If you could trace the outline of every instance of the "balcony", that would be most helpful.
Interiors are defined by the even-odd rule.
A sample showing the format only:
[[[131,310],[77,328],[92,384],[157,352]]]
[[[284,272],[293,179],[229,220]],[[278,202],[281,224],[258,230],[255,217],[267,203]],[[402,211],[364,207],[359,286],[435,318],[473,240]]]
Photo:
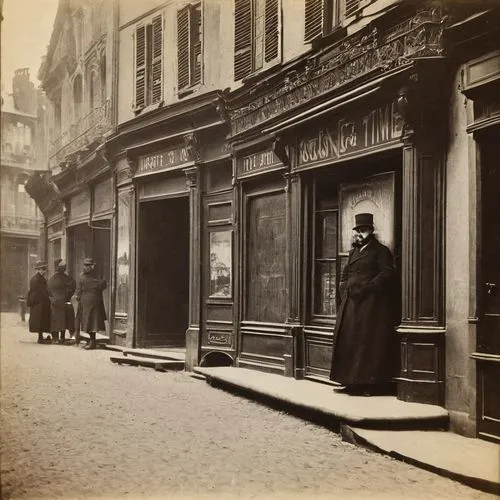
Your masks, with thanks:
[[[80,119],[54,141],[50,143],[49,150],[49,166],[51,169],[63,162],[71,155],[83,149],[96,142],[100,141],[105,133],[111,129],[111,101],[108,99],[105,104],[96,108],[85,116]]]
[[[2,151],[1,156],[1,164],[6,166],[19,167],[28,170],[35,168],[35,163],[34,158],[31,152],[27,153],[15,153]]]
[[[17,235],[32,236],[39,237],[41,221],[35,218],[11,215],[1,215],[0,220],[0,228],[2,233],[16,234]]]

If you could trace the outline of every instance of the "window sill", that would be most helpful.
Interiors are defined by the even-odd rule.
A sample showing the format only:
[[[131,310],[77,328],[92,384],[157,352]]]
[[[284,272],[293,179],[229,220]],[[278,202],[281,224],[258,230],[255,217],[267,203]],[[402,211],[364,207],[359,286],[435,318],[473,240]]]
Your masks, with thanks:
[[[199,91],[201,87],[201,82],[190,87],[185,88],[178,90],[177,95],[178,99],[182,99],[189,96],[190,95],[199,92]]]
[[[164,103],[163,99],[157,103],[146,105],[148,106],[138,107],[133,107],[132,109],[134,113],[135,116],[149,112],[157,109],[163,107]]]

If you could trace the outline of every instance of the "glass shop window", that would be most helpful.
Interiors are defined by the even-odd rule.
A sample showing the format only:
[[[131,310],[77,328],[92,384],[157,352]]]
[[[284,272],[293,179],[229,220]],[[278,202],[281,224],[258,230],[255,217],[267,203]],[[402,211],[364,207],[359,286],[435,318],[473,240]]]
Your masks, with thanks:
[[[312,230],[313,234],[312,242],[313,248],[311,253],[313,257],[312,268],[312,309],[311,314],[313,318],[322,319],[332,319],[336,314],[337,275],[338,233],[338,198],[336,185],[325,181],[318,180],[314,185]]]
[[[286,268],[286,200],[285,193],[279,192],[249,198],[248,207],[247,256],[247,287],[246,294],[247,300],[246,319],[255,321],[270,322],[284,322],[286,314],[285,276]]]

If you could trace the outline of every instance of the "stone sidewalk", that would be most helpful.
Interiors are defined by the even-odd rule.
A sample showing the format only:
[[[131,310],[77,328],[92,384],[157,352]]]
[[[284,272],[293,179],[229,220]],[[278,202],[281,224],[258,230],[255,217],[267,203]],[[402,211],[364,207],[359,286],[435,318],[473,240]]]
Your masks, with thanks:
[[[500,495],[500,445],[461,436],[446,431],[448,418],[446,410],[438,406],[402,402],[391,396],[357,397],[334,392],[330,385],[304,380],[299,381],[278,375],[240,368],[226,367],[209,368],[197,367],[194,372],[205,377],[210,384],[259,400],[277,408],[284,408],[292,413],[340,432],[344,439],[367,447],[479,489]]]

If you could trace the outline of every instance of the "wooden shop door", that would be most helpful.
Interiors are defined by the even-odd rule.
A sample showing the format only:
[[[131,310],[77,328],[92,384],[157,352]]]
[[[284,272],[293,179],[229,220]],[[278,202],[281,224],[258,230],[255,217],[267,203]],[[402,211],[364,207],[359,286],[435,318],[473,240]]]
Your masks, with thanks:
[[[498,382],[500,381],[500,225],[500,198],[499,194],[500,180],[500,145],[492,134],[483,138],[481,145],[481,167],[482,171],[481,208],[481,229],[480,274],[479,288],[482,314],[480,318],[477,341],[477,352],[473,355],[477,359],[478,391],[478,433],[482,438],[500,442],[500,394]],[[496,133],[500,131],[497,126]]]

